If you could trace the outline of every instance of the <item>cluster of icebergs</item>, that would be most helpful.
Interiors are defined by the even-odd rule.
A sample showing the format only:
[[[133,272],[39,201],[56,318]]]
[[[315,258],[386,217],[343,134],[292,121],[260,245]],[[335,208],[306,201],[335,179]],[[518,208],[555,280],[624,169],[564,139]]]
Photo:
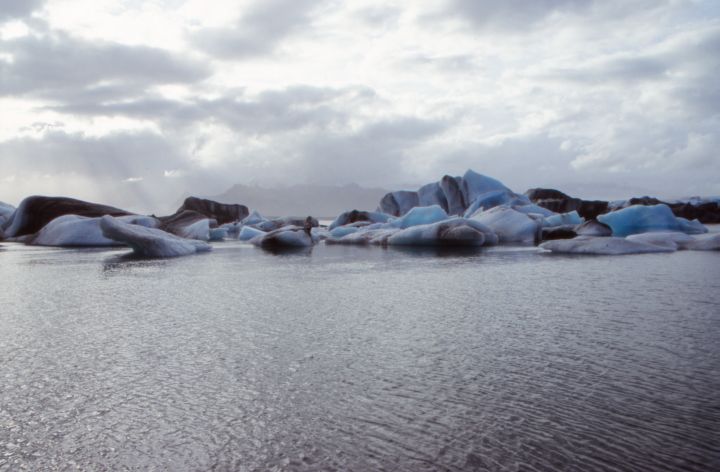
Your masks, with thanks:
[[[49,246],[105,246],[126,245],[139,255],[150,257],[169,257],[193,254],[211,250],[210,242],[231,239],[243,241],[268,249],[305,248],[319,243],[355,245],[481,247],[502,244],[538,244],[543,251],[579,254],[621,254],[720,249],[720,233],[711,234],[699,221],[677,217],[666,204],[634,205],[585,219],[576,211],[557,213],[535,203],[526,195],[517,194],[498,181],[469,170],[461,177],[446,176],[415,191],[392,192],[384,197],[376,211],[348,211],[338,216],[327,228],[321,227],[315,218],[266,218],[242,205],[231,205],[190,197],[175,214],[164,217],[134,215],[116,208],[62,197],[28,197],[16,208],[0,202],[0,239]]]

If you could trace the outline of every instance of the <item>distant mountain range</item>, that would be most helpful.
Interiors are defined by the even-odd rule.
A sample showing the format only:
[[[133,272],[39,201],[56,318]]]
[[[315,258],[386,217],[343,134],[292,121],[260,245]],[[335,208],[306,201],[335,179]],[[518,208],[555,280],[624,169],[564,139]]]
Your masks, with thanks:
[[[363,210],[375,210],[382,198],[389,191],[381,188],[365,188],[355,184],[349,184],[342,186],[318,185],[296,185],[287,187],[269,188],[236,184],[223,193],[215,196],[206,197],[222,203],[237,203],[245,205],[251,209],[255,209],[265,216],[297,216],[334,217],[345,211],[354,209]]]

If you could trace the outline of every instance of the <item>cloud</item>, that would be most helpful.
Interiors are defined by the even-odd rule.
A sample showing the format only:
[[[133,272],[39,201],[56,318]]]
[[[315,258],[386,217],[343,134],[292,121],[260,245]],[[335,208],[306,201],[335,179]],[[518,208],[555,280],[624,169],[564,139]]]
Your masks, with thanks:
[[[44,0],[3,0],[2,4],[0,4],[0,23],[4,21],[29,16],[34,11],[40,8],[45,2]]]
[[[164,170],[186,165],[188,161],[173,145],[160,135],[146,131],[113,133],[103,136],[88,136],[82,133],[70,133],[60,130],[51,130],[43,133],[39,138],[31,137],[23,137],[0,142],[0,153],[3,157],[3,174],[50,174],[73,173],[85,175],[91,178],[110,178],[116,180],[123,180],[150,175],[161,175]]]
[[[315,0],[263,0],[252,5],[232,27],[222,28],[206,28],[192,34],[191,38],[196,45],[210,54],[225,59],[241,59],[270,53],[286,38],[309,25],[312,18],[311,13],[323,3]]]
[[[154,85],[186,83],[195,83],[209,76],[210,70],[207,65],[197,61],[177,56],[165,50],[146,46],[130,46],[112,42],[83,40],[62,32],[51,31],[40,34],[32,34],[0,43],[0,52],[10,56],[11,60],[0,60],[0,95],[17,97],[24,95],[43,98],[53,101],[74,101],[81,99],[88,101],[111,98],[117,99],[137,94]]]
[[[97,116],[121,116],[160,122],[176,127],[184,127],[205,121],[220,123],[231,128],[238,134],[260,134],[279,133],[306,128],[326,129],[332,126],[344,126],[351,117],[355,108],[376,100],[376,94],[371,88],[352,86],[338,88],[297,85],[281,89],[263,91],[255,96],[239,91],[232,91],[218,98],[209,99],[201,98],[186,100],[176,100],[150,95],[132,100],[105,103],[92,100],[48,107],[55,111],[71,114]]]

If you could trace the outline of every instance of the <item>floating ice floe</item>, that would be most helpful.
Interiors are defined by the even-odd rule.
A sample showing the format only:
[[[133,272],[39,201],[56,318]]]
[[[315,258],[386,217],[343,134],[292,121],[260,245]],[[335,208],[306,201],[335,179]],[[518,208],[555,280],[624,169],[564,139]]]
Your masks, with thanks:
[[[123,243],[131,247],[136,254],[147,257],[172,257],[183,256],[211,250],[211,246],[203,241],[182,238],[156,228],[151,228],[127,223],[108,215],[101,218],[100,225],[104,237],[116,241]]]
[[[705,234],[693,236],[693,241],[688,242],[683,244],[683,247],[687,249],[700,251],[715,250],[720,250],[720,233],[712,233],[708,234]]]
[[[209,241],[222,241],[229,236],[228,229],[224,227],[218,227],[214,228],[209,228]]]
[[[578,254],[605,255],[619,255],[664,252],[672,252],[676,249],[668,247],[650,244],[638,241],[634,241],[621,237],[579,237],[572,239],[564,239],[554,240],[542,243],[539,247],[548,251],[555,253]]]
[[[645,233],[634,234],[626,237],[627,240],[673,249],[684,249],[689,244],[693,243],[696,240],[691,236],[682,232],[647,232]]]
[[[630,235],[655,231],[681,231],[690,234],[699,234],[707,232],[707,228],[695,221],[691,222],[683,218],[676,217],[668,206],[663,204],[649,206],[635,205],[619,210],[598,216],[598,221],[611,227],[613,236],[621,237]]]
[[[97,217],[92,218],[75,215],[64,215],[52,220],[33,236],[28,239],[27,243],[31,245],[66,247],[97,247],[122,245],[122,243],[105,237],[100,226],[101,218]],[[128,224],[154,228],[160,223],[157,219],[147,216],[130,215],[117,217],[118,220]]]
[[[539,238],[541,225],[540,221],[527,214],[518,211],[506,206],[498,206],[485,211],[476,213],[470,219],[480,222],[490,228],[498,237],[500,243],[523,242],[521,243],[534,242]]]
[[[497,244],[498,238],[490,228],[476,221],[457,217],[430,224],[417,225],[395,232],[387,237],[387,245],[422,246],[452,246],[456,247],[492,245]]]

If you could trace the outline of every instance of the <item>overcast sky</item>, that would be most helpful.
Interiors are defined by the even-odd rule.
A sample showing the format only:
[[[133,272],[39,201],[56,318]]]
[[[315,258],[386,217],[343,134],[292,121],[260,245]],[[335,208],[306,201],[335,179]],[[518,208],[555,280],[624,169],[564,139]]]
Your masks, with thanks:
[[[552,186],[583,197],[616,198],[648,193],[667,197],[720,194],[720,3],[716,0],[416,0],[403,2],[388,0],[131,0],[0,0],[0,199],[15,204],[28,194],[63,194],[140,210],[172,207],[183,193],[216,195],[235,182],[265,185],[354,183],[391,188],[411,187],[470,169],[495,177],[519,192],[535,186]]]

